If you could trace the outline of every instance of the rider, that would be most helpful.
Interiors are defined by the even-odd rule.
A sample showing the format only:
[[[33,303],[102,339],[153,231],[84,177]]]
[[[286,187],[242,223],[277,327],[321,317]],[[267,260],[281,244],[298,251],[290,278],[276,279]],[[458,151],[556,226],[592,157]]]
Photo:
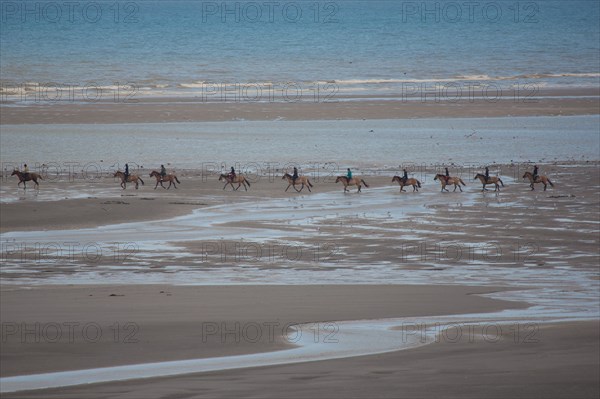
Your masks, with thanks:
[[[446,184],[447,184],[450,177],[449,175],[449,171],[447,167],[445,167],[445,174]]]
[[[293,172],[292,179],[294,185],[297,178],[298,180],[298,171],[296,167],[293,168]]]
[[[127,163],[125,165],[125,169],[124,176],[126,183],[130,174],[129,171],[129,167]]]
[[[24,164],[23,171],[23,176],[24,178],[28,178],[29,176],[29,169],[27,164]]]
[[[403,176],[402,178],[404,185],[408,179],[408,174],[405,168],[403,170]]]
[[[485,178],[486,184],[489,180],[489,169],[486,165],[485,170]]]
[[[166,169],[163,164],[161,164],[161,167],[160,174],[162,180],[167,174]]]
[[[347,176],[346,176],[349,183],[352,178],[352,173],[350,169],[351,168],[347,168]]]
[[[229,176],[232,180],[235,179],[236,175],[234,167],[232,166],[230,171]]]
[[[533,174],[533,182],[535,182],[537,180],[538,176],[538,166],[536,165],[534,165]]]

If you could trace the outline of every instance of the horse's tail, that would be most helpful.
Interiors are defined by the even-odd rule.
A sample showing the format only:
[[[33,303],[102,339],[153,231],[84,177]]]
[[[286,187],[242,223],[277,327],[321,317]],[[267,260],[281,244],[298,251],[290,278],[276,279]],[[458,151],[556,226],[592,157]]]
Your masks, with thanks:
[[[313,186],[309,179],[307,177],[307,182],[308,186],[312,188]]]
[[[550,186],[553,187],[554,187],[553,183],[551,182],[549,178],[547,178],[548,184],[552,185]]]
[[[459,182],[464,186],[466,186],[466,185],[463,181],[463,180],[459,178]]]
[[[181,184],[177,177],[178,176],[174,176],[174,178],[178,184]]]
[[[501,184],[503,188],[504,186],[503,181],[499,178],[498,179],[498,180]]]
[[[361,181],[365,186],[366,187],[368,188],[369,186],[362,178]]]
[[[142,184],[143,185],[144,185],[144,181],[141,179],[142,178],[138,176],[138,178]]]
[[[421,188],[421,184],[420,181],[416,180],[418,188]]]

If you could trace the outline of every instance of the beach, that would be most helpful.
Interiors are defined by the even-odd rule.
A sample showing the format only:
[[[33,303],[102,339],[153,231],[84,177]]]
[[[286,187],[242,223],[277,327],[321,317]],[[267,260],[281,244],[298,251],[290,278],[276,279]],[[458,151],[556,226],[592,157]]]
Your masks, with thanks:
[[[523,165],[498,165],[505,185],[499,193],[483,192],[469,169],[460,170],[467,185],[463,192],[440,193],[439,183],[432,180],[434,169],[423,169],[420,192],[402,192],[390,182],[393,170],[362,176],[370,185],[358,193],[344,193],[340,183],[314,180],[312,193],[285,191],[287,182],[266,176],[253,183],[248,191],[224,189],[216,174],[207,179],[202,170],[187,170],[177,188],[155,190],[148,182],[137,191],[131,185],[125,191],[110,177],[92,183],[64,177],[44,183],[35,197],[32,188],[19,189],[26,197],[1,204],[3,255],[1,302],[3,327],[2,376],[6,385],[12,376],[233,356],[281,353],[301,346],[288,340],[294,326],[304,325],[304,335],[319,333],[317,356],[332,360],[296,364],[293,356],[287,364],[2,394],[7,397],[161,397],[174,391],[191,397],[225,397],[243,392],[244,396],[277,397],[292,386],[296,398],[318,392],[334,397],[422,397],[444,393],[447,397],[476,397],[485,391],[491,398],[513,394],[520,397],[592,397],[597,394],[598,162],[556,162],[542,167],[551,172],[555,186],[533,191],[519,178]],[[377,324],[388,320],[392,330],[409,326],[412,338],[416,329],[437,326],[434,342],[397,351],[384,347],[384,353],[335,360],[336,351],[350,336],[344,321],[361,319],[376,339]],[[15,180],[2,179],[3,193],[14,191]],[[404,349],[403,333],[392,338],[393,348]],[[474,367],[481,369],[477,382],[466,384]],[[369,353],[368,340],[352,348]],[[321,342],[334,331],[337,342]],[[86,198],[67,197],[86,189]],[[339,380],[350,380],[341,390]]]
[[[390,0],[322,2],[179,2],[0,2],[0,393],[3,398],[434,398],[598,398],[600,394],[600,3],[586,0],[529,2],[399,2]],[[152,177],[162,171],[171,177],[172,185]],[[245,184],[228,183],[233,175]],[[539,173],[534,184],[527,175]]]

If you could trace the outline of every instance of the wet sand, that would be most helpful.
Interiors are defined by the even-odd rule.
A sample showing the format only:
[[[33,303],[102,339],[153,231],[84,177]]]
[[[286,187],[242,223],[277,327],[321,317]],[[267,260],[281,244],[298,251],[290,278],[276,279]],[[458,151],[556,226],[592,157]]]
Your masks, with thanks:
[[[15,106],[9,101],[0,107],[2,115],[2,124],[75,124],[98,123],[153,123],[244,120],[331,120],[427,118],[531,116],[596,115],[600,107],[600,94],[598,89],[542,90],[530,98],[527,93],[516,97],[512,91],[488,98],[463,96],[459,98],[452,94],[435,96],[430,93],[425,97],[418,95],[392,97],[388,96],[359,98],[341,96],[325,101],[308,96],[297,101],[251,102],[240,101],[224,102],[207,102],[200,98],[136,98],[133,103],[115,103],[107,102],[81,103],[61,102],[20,104]]]
[[[597,322],[545,325],[540,328],[538,342],[515,342],[513,332],[503,330],[503,337],[493,344],[479,337],[471,343],[466,338],[455,342],[440,342],[416,349],[376,355],[283,366],[257,368],[189,375],[151,380],[142,380],[44,391],[15,394],[6,394],[5,398],[124,398],[128,399],[176,397],[189,398],[220,398],[243,397],[266,398],[301,398],[310,397],[357,398],[377,397],[386,398],[479,398],[483,396],[495,399],[510,397],[527,398],[594,398],[599,396],[598,373],[599,330]]]
[[[3,326],[19,328],[23,322],[49,328],[41,338],[48,340],[52,323],[98,323],[104,334],[96,344],[81,338],[73,343],[24,342],[17,332],[2,343],[2,377],[105,366],[265,352],[293,347],[283,337],[236,343],[213,336],[202,343],[202,322],[306,323],[495,312],[504,309],[518,309],[520,324],[533,320],[539,331],[539,343],[516,343],[506,328],[500,341],[442,342],[404,351],[334,360],[112,383],[9,394],[5,397],[161,397],[172,394],[188,397],[280,397],[293,391],[297,397],[320,394],[333,397],[508,397],[596,397],[598,393],[598,247],[600,171],[597,162],[542,165],[556,186],[543,193],[538,185],[533,193],[519,178],[522,171],[506,164],[501,167],[505,184],[500,193],[481,192],[481,185],[466,178],[465,192],[443,193],[428,171],[420,192],[400,193],[388,175],[364,176],[371,187],[344,195],[339,184],[320,182],[312,193],[283,192],[286,184],[281,180],[256,182],[249,191],[224,191],[216,179],[203,182],[196,171],[182,177],[180,190],[152,190],[152,186],[122,191],[112,178],[84,187],[92,198],[66,199],[52,198],[57,193],[76,194],[71,182],[51,182],[35,197],[1,204],[2,244],[95,241],[101,246],[129,239],[140,245],[123,261],[107,256],[99,260],[46,252],[36,255],[35,246],[22,251],[4,250],[0,307]],[[236,251],[239,244],[305,249],[300,259],[279,251],[272,256]],[[217,252],[201,244],[225,243]],[[122,342],[132,331],[139,342]],[[4,180],[1,189],[17,184]],[[317,259],[311,249],[322,248]],[[121,228],[112,224],[129,222]]]

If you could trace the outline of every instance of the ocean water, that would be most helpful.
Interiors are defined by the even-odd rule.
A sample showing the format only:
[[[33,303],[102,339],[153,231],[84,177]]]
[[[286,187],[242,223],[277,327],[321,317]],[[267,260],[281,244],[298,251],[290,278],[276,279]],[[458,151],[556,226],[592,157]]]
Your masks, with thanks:
[[[290,1],[282,2],[140,1],[80,1],[75,5],[69,2],[0,0],[0,77],[3,97],[44,85],[79,88],[92,86],[113,89],[121,86],[134,87],[139,95],[195,95],[221,86],[255,84],[264,92],[292,87],[306,94],[319,90],[340,93],[398,93],[415,84],[446,82],[494,84],[501,87],[532,83],[539,87],[600,87],[600,2],[593,0],[486,1],[478,2],[376,0],[372,1]]]

